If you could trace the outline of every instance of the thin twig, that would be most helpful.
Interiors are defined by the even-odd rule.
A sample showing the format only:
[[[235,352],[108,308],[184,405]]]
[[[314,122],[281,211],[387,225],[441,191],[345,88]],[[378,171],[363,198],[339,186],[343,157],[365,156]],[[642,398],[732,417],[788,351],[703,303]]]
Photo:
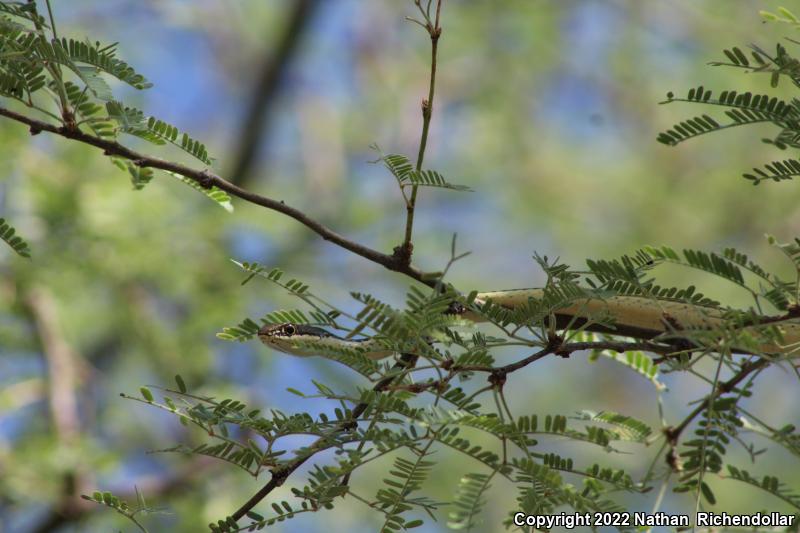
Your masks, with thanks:
[[[754,362],[745,362],[741,367],[740,371],[730,379],[722,383],[712,391],[712,393],[703,401],[677,426],[669,428],[665,428],[664,432],[669,442],[676,444],[681,434],[691,422],[707,408],[719,396],[730,392],[749,375],[754,372],[762,369],[769,365],[770,359],[762,358]]]
[[[562,344],[560,336],[552,336],[545,347],[528,357],[514,363],[498,367],[477,365],[453,366],[453,371],[464,372],[485,372],[500,375],[508,374],[523,368],[547,355],[554,353],[560,356],[565,357],[576,351],[587,350],[601,350],[606,349],[621,352],[637,350],[655,351],[659,353],[674,349],[673,348],[649,342],[598,341],[594,342],[577,342]]]
[[[700,458],[699,470],[700,470],[697,481],[695,496],[695,516],[700,509],[700,504],[703,481],[706,465],[706,450],[709,443],[709,434],[711,430],[713,415],[714,401],[708,402],[707,423],[703,429],[703,435],[701,441],[699,452]],[[718,385],[726,354],[720,352],[712,384],[712,392],[715,391]]]
[[[437,63],[438,43],[442,30],[440,24],[440,14],[442,0],[437,0],[435,19],[432,23],[427,15],[425,27],[430,35],[431,43],[431,61],[428,97],[422,101],[422,110],[423,124],[415,170],[420,171],[424,160],[433,108],[435,90]],[[395,249],[395,256],[405,263],[410,263],[413,251],[412,236],[418,186],[413,185],[410,197],[407,202],[406,208],[407,212],[404,238],[402,244]]]

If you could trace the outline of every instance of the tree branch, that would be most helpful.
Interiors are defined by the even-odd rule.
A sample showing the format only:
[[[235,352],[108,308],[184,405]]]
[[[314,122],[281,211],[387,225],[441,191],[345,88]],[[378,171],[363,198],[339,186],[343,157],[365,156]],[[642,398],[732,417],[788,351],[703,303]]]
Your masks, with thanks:
[[[47,364],[48,372],[48,398],[52,420],[59,442],[70,445],[80,436],[80,424],[75,390],[78,382],[77,369],[77,356],[61,334],[58,325],[54,301],[51,295],[42,289],[32,289],[26,292],[25,303],[31,312]]]
[[[564,344],[562,337],[553,334],[544,348],[528,357],[514,363],[499,367],[474,365],[460,366],[448,365],[442,367],[457,372],[483,372],[498,375],[504,375],[519,370],[545,356],[551,354],[567,357],[575,351],[588,350],[602,350],[607,349],[622,353],[626,351],[639,350],[661,353],[670,353],[675,351],[675,347],[644,341],[635,342],[617,341],[573,342]]]
[[[666,359],[668,355],[675,352],[675,347],[645,341],[637,342],[615,341],[575,342],[559,345],[556,341],[560,342],[560,338],[556,336],[552,343],[528,357],[514,363],[499,367],[472,365],[455,366],[452,360],[446,360],[439,366],[449,372],[443,378],[417,383],[394,385],[389,386],[386,390],[395,391],[406,391],[414,393],[418,393],[434,389],[441,390],[445,388],[450,381],[461,373],[472,372],[482,372],[491,374],[490,379],[493,383],[510,373],[523,368],[547,355],[555,354],[565,358],[575,351],[590,350],[612,350],[620,353],[628,351],[637,350],[666,354],[662,359]]]
[[[133,150],[115,141],[105,140],[86,133],[77,128],[58,126],[26,116],[6,108],[0,107],[0,116],[4,116],[28,126],[32,135],[45,131],[101,149],[105,155],[119,157],[133,161],[137,166],[161,169],[179,174],[196,182],[205,189],[215,187],[248,202],[286,215],[296,220],[327,240],[353,253],[391,270],[405,275],[430,287],[435,287],[435,280],[406,261],[401,260],[395,255],[385,254],[349,239],[331,229],[297,209],[290,206],[281,201],[250,192],[205,169],[199,170],[171,161],[149,156]]]
[[[238,138],[238,149],[229,173],[230,181],[239,186],[245,185],[250,180],[254,160],[265,130],[265,125],[268,121],[268,113],[284,75],[296,52],[299,42],[314,14],[321,4],[320,0],[296,0],[288,17],[285,29],[274,51],[266,53],[252,89],[250,100],[244,113]]]
[[[79,379],[78,375],[80,359],[63,336],[60,327],[54,299],[49,292],[41,288],[26,288],[21,291],[25,305],[34,323],[37,335],[47,366],[47,392],[50,415],[58,446],[66,449],[76,446],[80,437],[81,428],[78,401],[76,391]],[[78,465],[73,466],[60,475],[60,492],[58,502],[50,514],[35,531],[51,531],[50,526],[53,521],[71,520],[80,513],[82,506],[81,501],[77,496],[87,484],[87,473]]]

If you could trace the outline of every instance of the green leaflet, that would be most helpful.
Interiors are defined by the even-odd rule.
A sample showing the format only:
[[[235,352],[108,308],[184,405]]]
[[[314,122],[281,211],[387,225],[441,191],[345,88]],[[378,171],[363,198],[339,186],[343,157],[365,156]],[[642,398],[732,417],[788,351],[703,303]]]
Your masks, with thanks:
[[[658,366],[652,362],[653,360],[641,351],[629,351],[622,354],[611,350],[594,350],[590,360],[595,360],[601,355],[625,366],[644,377],[659,391],[664,391],[668,389],[659,379]]]
[[[770,123],[778,128],[778,135],[762,140],[782,150],[791,147],[800,149],[800,102],[796,99],[789,101],[767,94],[757,94],[724,89],[716,98],[713,92],[700,85],[689,90],[685,97],[680,98],[669,92],[664,103],[680,102],[723,108],[728,121],[723,123],[706,114],[687,119],[658,134],[657,141],[667,145],[674,146],[692,138],[730,128],[760,123]],[[781,77],[788,77],[795,86],[800,86],[800,62],[779,42],[773,55],[752,44],[749,58],[739,47],[723,50],[726,60],[710,63],[714,65],[743,69],[748,72],[769,73],[772,87],[777,87]],[[794,178],[798,172],[798,163],[791,158],[766,164],[763,170],[755,167],[753,173],[745,173],[744,178],[757,185],[764,181],[782,181]],[[793,15],[786,9],[780,16],[766,12],[761,12],[766,18],[795,24]]]
[[[111,157],[110,159],[112,163],[120,169],[129,173],[131,177],[131,183],[134,190],[141,190],[153,179],[154,173],[152,169],[147,167],[139,167],[129,160],[117,157]]]
[[[114,120],[121,131],[159,145],[169,143],[179,148],[207,165],[213,164],[214,160],[210,157],[204,144],[191,137],[174,126],[154,117],[146,117],[143,112],[135,108],[124,106],[120,103],[115,101],[106,102],[106,107],[109,119]]]
[[[492,476],[479,473],[468,473],[460,478],[454,501],[451,503],[452,509],[448,514],[449,519],[447,523],[448,528],[455,530],[471,530],[481,522],[479,518],[486,501],[485,494],[491,488],[490,481]]]
[[[376,144],[371,147],[380,154],[379,159],[373,162],[383,162],[385,167],[389,170],[396,179],[401,189],[410,186],[419,186],[443,188],[459,191],[472,191],[469,187],[449,183],[438,171],[421,169],[418,172],[407,157],[399,154],[392,154],[384,155]]]
[[[224,327],[222,331],[216,334],[217,338],[224,340],[235,340],[240,342],[244,342],[255,337],[259,329],[259,325],[250,318],[246,318],[236,326],[230,327]]]
[[[35,4],[29,3],[18,2],[4,2],[0,3],[0,13],[4,13],[31,22],[36,22],[46,28],[49,27],[44,18],[38,15]]]
[[[129,65],[116,57],[116,43],[102,47],[98,44],[93,44],[72,39],[64,38],[52,41],[53,58],[66,58],[75,63],[82,63],[94,67],[95,72],[103,72],[137,89],[147,89],[153,86],[145,77],[138,73]]]
[[[746,470],[735,467],[731,465],[726,466],[729,476],[733,479],[745,483],[765,491],[784,501],[796,509],[800,511],[800,494],[790,489],[787,484],[776,477],[767,475],[762,477],[760,480],[754,477]]]
[[[604,411],[597,413],[587,410],[579,412],[579,420],[587,420],[596,421],[611,425],[615,427],[614,433],[621,439],[636,442],[645,442],[648,437],[652,434],[653,430],[650,426],[632,417],[609,411]]]
[[[676,252],[669,247],[663,246],[659,248],[653,247],[647,247],[644,249],[657,260],[665,262],[671,262],[699,269],[726,279],[736,284],[745,287],[745,282],[741,270],[738,265],[731,261],[714,253],[707,253],[703,251],[687,249],[683,251],[684,260],[681,260]]]
[[[784,7],[778,7],[776,13],[764,10],[759,11],[759,15],[766,21],[783,23],[791,25],[797,28],[800,24],[800,20],[788,9]]]
[[[159,511],[147,505],[144,496],[137,486],[135,487],[136,499],[136,505],[133,506],[112,493],[108,491],[96,491],[91,495],[80,494],[82,499],[112,509],[129,520],[141,531],[146,533],[147,531],[141,523],[137,520],[137,515],[158,513]]]
[[[209,190],[201,186],[194,180],[173,172],[165,171],[168,174],[203,194],[225,210],[230,213],[234,211],[230,196],[224,191],[214,186],[212,186]]]
[[[764,165],[763,169],[753,167],[753,173],[747,173],[743,174],[744,178],[752,181],[754,185],[759,185],[762,181],[771,180],[777,182],[786,180],[790,180],[800,175],[800,161],[793,159],[786,159],[779,161],[775,161]]]
[[[308,291],[309,286],[301,281],[294,279],[287,281],[281,281],[285,272],[278,268],[268,269],[256,263],[242,262],[230,260],[236,265],[249,274],[241,284],[244,285],[257,276],[264,278],[298,296],[301,296]]]
[[[6,242],[6,244],[20,256],[28,258],[30,257],[30,250],[28,244],[19,236],[15,234],[16,230],[12,226],[8,224],[4,218],[0,218],[0,239]]]
[[[410,522],[401,515],[417,506],[426,509],[434,509],[440,504],[425,497],[410,497],[412,493],[419,491],[430,474],[435,462],[424,460],[425,455],[424,451],[415,459],[410,460],[399,456],[394,460],[393,468],[389,470],[390,477],[384,478],[383,482],[385,486],[378,490],[376,499],[381,508],[387,511],[384,524],[380,531],[385,532],[416,526],[409,526]]]

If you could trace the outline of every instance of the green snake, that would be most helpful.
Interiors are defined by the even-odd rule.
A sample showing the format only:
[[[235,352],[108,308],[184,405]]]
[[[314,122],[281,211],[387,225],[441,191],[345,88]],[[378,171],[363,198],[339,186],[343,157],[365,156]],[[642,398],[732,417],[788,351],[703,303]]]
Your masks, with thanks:
[[[679,330],[708,330],[719,329],[727,324],[723,310],[719,308],[670,300],[639,296],[611,296],[606,298],[587,296],[555,311],[556,327],[562,329],[583,327],[590,331],[609,333],[640,339],[652,339],[665,335],[672,335],[679,338]],[[281,352],[303,357],[317,355],[327,347],[331,349],[354,349],[375,360],[387,357],[394,353],[372,339],[345,339],[319,327],[300,324],[285,323],[263,326],[257,333],[262,343]],[[761,325],[742,326],[745,330],[761,327],[765,324],[779,326],[783,335],[783,342],[779,344],[771,342],[760,346],[760,352],[776,354],[793,354],[800,351],[800,318],[767,317]],[[544,297],[544,289],[531,288],[479,293],[474,302],[479,305],[489,302],[512,310]],[[466,308],[455,311],[460,317],[477,322],[485,321],[484,316]],[[614,326],[595,322],[591,318],[601,316],[611,319]]]

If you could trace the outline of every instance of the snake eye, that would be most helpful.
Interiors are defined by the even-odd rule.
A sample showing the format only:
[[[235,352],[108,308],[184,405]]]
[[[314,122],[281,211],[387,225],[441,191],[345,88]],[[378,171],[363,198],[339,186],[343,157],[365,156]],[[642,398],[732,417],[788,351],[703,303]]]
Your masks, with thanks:
[[[296,329],[293,325],[289,324],[286,324],[283,329],[283,333],[288,336],[292,336],[296,333]]]

